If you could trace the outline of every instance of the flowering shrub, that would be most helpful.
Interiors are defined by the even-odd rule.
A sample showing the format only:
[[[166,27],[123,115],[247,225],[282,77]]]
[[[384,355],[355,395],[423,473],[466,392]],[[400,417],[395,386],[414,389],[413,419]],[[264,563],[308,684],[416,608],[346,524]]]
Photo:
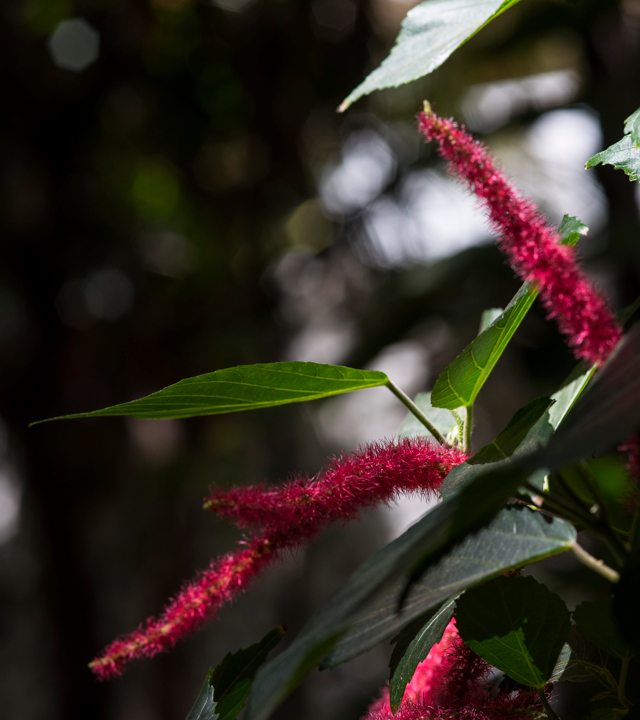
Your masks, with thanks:
[[[367,711],[368,720],[556,718],[556,683],[581,681],[592,695],[592,720],[637,716],[640,634],[635,609],[640,532],[638,496],[640,401],[640,333],[631,326],[635,307],[616,316],[580,266],[575,246],[585,228],[578,219],[566,216],[559,228],[552,228],[530,200],[523,197],[497,166],[488,150],[453,120],[440,118],[426,102],[417,126],[427,142],[435,142],[451,173],[476,195],[515,274],[525,283],[512,301],[440,375],[428,399],[414,402],[383,373],[310,363],[293,362],[237,367],[185,380],[142,399],[75,417],[121,415],[143,418],[191,417],[300,402],[377,386],[387,386],[424,427],[421,435],[380,441],[333,459],[314,478],[297,478],[277,487],[213,488],[203,507],[246,530],[238,549],[219,558],[182,588],[160,615],[109,645],[89,666],[100,680],[120,674],[128,661],[167,650],[214,615],[268,565],[318,535],[329,523],[354,520],[363,508],[391,502],[404,492],[441,497],[441,502],[400,537],[368,560],[280,655],[267,662],[267,655],[283,634],[277,629],[253,646],[230,655],[208,675],[190,718],[235,718],[248,699],[249,720],[263,720],[315,666],[333,667],[391,638],[394,644],[389,685]],[[473,406],[479,391],[537,296],[568,342],[579,364],[552,398],[538,398],[522,408],[491,444],[472,453]],[[530,562],[569,551],[607,585],[571,613],[560,596],[522,571]],[[425,3],[424,16],[412,11],[391,57],[340,108],[373,89],[408,80],[397,60],[407,51],[410,23],[423,23],[412,37],[432,31],[433,12],[458,0]],[[638,113],[627,121],[624,140],[588,162],[610,162],[635,177],[640,150]],[[592,458],[617,447],[626,464],[626,487],[616,492]],[[488,4],[474,21],[478,27],[515,3]],[[599,559],[578,542],[578,531],[598,541]],[[435,407],[450,411],[450,421],[444,425]]]

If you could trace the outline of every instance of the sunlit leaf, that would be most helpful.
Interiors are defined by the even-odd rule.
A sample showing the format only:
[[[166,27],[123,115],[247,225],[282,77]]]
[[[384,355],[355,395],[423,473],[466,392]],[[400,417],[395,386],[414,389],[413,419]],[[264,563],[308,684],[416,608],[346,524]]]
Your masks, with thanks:
[[[501,577],[470,590],[459,599],[456,609],[456,626],[466,645],[478,655],[519,683],[542,690],[551,675],[570,628],[570,613],[561,598],[531,576]]]
[[[344,367],[305,362],[282,362],[241,366],[221,370],[186,379],[143,398],[95,411],[52,418],[50,420],[127,415],[137,418],[183,418],[242,411],[319,399],[356,390],[384,385],[388,377],[382,372],[358,370]]]
[[[481,332],[439,376],[433,389],[431,401],[434,407],[454,409],[459,407],[472,405],[482,387],[533,303],[538,293],[537,289],[529,283],[524,283],[505,310],[500,314],[485,328],[485,314],[481,323]],[[558,229],[561,244],[575,245],[580,236],[587,233],[588,228],[575,217],[565,215]]]
[[[338,110],[343,111],[358,99],[376,90],[398,86],[426,75],[438,67],[461,45],[494,18],[519,1],[517,0],[431,0],[426,0],[410,10],[403,22],[401,31],[390,54],[345,100]]]
[[[640,109],[637,109],[625,122],[624,135],[622,139],[589,159],[585,165],[587,169],[600,164],[607,164],[622,170],[633,180],[640,180]]]
[[[446,367],[437,380],[432,393],[432,404],[436,407],[452,409],[471,405],[515,332],[537,296],[537,290],[533,289],[529,283],[525,283],[514,297],[502,314],[486,329],[466,347],[458,357]]]
[[[271,631],[259,642],[246,649],[242,649],[233,654],[229,653],[215,669],[211,669],[186,720],[236,720],[238,713],[244,706],[257,671],[266,660],[269,653],[282,639],[284,630],[281,626]]]

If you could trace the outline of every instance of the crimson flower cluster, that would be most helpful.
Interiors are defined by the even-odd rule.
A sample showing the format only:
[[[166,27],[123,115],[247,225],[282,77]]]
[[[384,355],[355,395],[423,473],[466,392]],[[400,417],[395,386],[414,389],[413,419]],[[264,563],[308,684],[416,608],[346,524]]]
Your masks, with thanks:
[[[401,707],[394,716],[391,710],[389,700],[389,689],[385,688],[378,699],[372,704],[363,720],[505,720],[534,717],[541,709],[540,699],[534,690],[521,688],[501,691],[488,682],[494,671],[490,665],[474,653],[464,644],[459,636],[453,618],[446,629],[441,641],[432,648],[425,660],[420,663],[405,691]]]
[[[144,656],[151,657],[168,648],[218,611],[220,607],[244,589],[250,580],[270,563],[314,537],[330,522],[355,519],[360,509],[392,501],[404,492],[418,492],[428,496],[436,491],[450,470],[468,457],[457,448],[445,447],[421,438],[368,444],[358,452],[337,458],[313,479],[298,478],[278,488],[256,486],[215,491],[205,502],[205,506],[220,515],[232,519],[241,527],[258,526],[259,530],[241,542],[238,550],[213,561],[210,567],[185,586],[169,604],[159,618],[150,618],[144,627],[114,641],[89,666],[101,680],[118,674],[129,660]]]
[[[440,153],[448,162],[451,173],[463,182],[478,197],[488,213],[491,226],[499,236],[498,245],[506,254],[513,268],[521,279],[533,282],[538,288],[549,317],[555,319],[577,358],[586,360],[594,364],[604,362],[623,335],[620,328],[602,296],[595,290],[579,266],[575,249],[568,245],[561,245],[558,233],[548,225],[534,204],[522,196],[498,168],[492,156],[486,148],[452,120],[440,118],[425,103],[425,111],[418,116],[420,130],[427,140],[436,140]]]

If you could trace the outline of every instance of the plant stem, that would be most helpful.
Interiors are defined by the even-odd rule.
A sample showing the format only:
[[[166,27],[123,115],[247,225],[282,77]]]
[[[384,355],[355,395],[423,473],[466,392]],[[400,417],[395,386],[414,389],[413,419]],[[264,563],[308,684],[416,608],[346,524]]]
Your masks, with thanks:
[[[438,442],[446,445],[446,439],[428,419],[418,407],[404,392],[389,379],[387,379],[387,386],[408,409],[427,429]]]
[[[466,412],[464,426],[464,431],[463,448],[465,453],[470,454],[471,450],[471,437],[473,417],[473,404],[466,406]]]
[[[578,543],[573,543],[570,548],[573,554],[585,565],[612,583],[616,583],[619,581],[620,577],[619,573],[608,566],[601,560],[594,557],[581,547]]]
[[[544,689],[539,689],[538,692],[544,708],[546,713],[549,720],[561,720],[558,716],[553,710],[550,705],[547,699],[545,694]]]
[[[625,707],[629,707],[629,702],[626,698],[625,693],[627,676],[631,657],[628,651],[622,661],[621,670],[618,685],[618,699]]]

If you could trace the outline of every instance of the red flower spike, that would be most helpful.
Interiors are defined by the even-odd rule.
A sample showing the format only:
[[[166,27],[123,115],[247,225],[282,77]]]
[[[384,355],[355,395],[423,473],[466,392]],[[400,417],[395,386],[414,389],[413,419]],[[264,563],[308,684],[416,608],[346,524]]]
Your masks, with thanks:
[[[420,438],[368,445],[358,452],[338,458],[313,481],[296,480],[279,490],[249,488],[215,494],[220,500],[216,508],[227,508],[229,516],[238,517],[243,524],[263,523],[262,533],[249,539],[235,552],[213,561],[209,568],[184,587],[165,609],[160,618],[150,618],[145,626],[115,641],[89,666],[101,680],[120,674],[125,664],[134,658],[151,657],[169,648],[216,613],[223,605],[243,590],[252,578],[267,565],[315,536],[331,521],[353,519],[360,508],[389,501],[403,491],[435,492],[451,469],[466,460],[466,455],[456,449],[443,447]],[[246,511],[242,504],[247,501]]]
[[[477,195],[488,212],[491,225],[500,237],[498,244],[508,257],[515,271],[521,279],[532,281],[539,289],[541,298],[550,318],[555,318],[562,333],[566,336],[575,356],[595,364],[604,362],[622,336],[622,331],[602,296],[596,291],[580,268],[574,248],[559,244],[559,235],[548,226],[532,201],[522,197],[497,167],[489,151],[454,121],[437,117],[425,102],[425,111],[418,115],[419,129],[427,140],[435,140],[439,145],[440,154],[448,161],[451,173],[465,183],[469,189]]]
[[[373,443],[352,454],[347,454],[335,459],[313,479],[299,478],[275,489],[253,486],[214,491],[203,506],[224,517],[232,519],[241,527],[260,525],[265,529],[285,532],[296,526],[304,527],[318,523],[325,524],[339,520],[352,520],[361,508],[373,506],[381,502],[389,503],[401,493],[416,491],[428,494],[436,492],[451,469],[465,461],[468,457],[457,448],[448,448],[421,438],[404,438],[395,442]]]
[[[491,666],[466,647],[458,635],[453,619],[445,631],[442,640],[432,648],[427,657],[418,667],[405,692],[401,709],[393,716],[389,703],[389,691],[386,687],[378,700],[374,702],[363,720],[470,720],[506,720],[518,718],[532,718],[540,713],[540,701],[535,691],[531,690],[497,693],[486,684],[493,671]]]

